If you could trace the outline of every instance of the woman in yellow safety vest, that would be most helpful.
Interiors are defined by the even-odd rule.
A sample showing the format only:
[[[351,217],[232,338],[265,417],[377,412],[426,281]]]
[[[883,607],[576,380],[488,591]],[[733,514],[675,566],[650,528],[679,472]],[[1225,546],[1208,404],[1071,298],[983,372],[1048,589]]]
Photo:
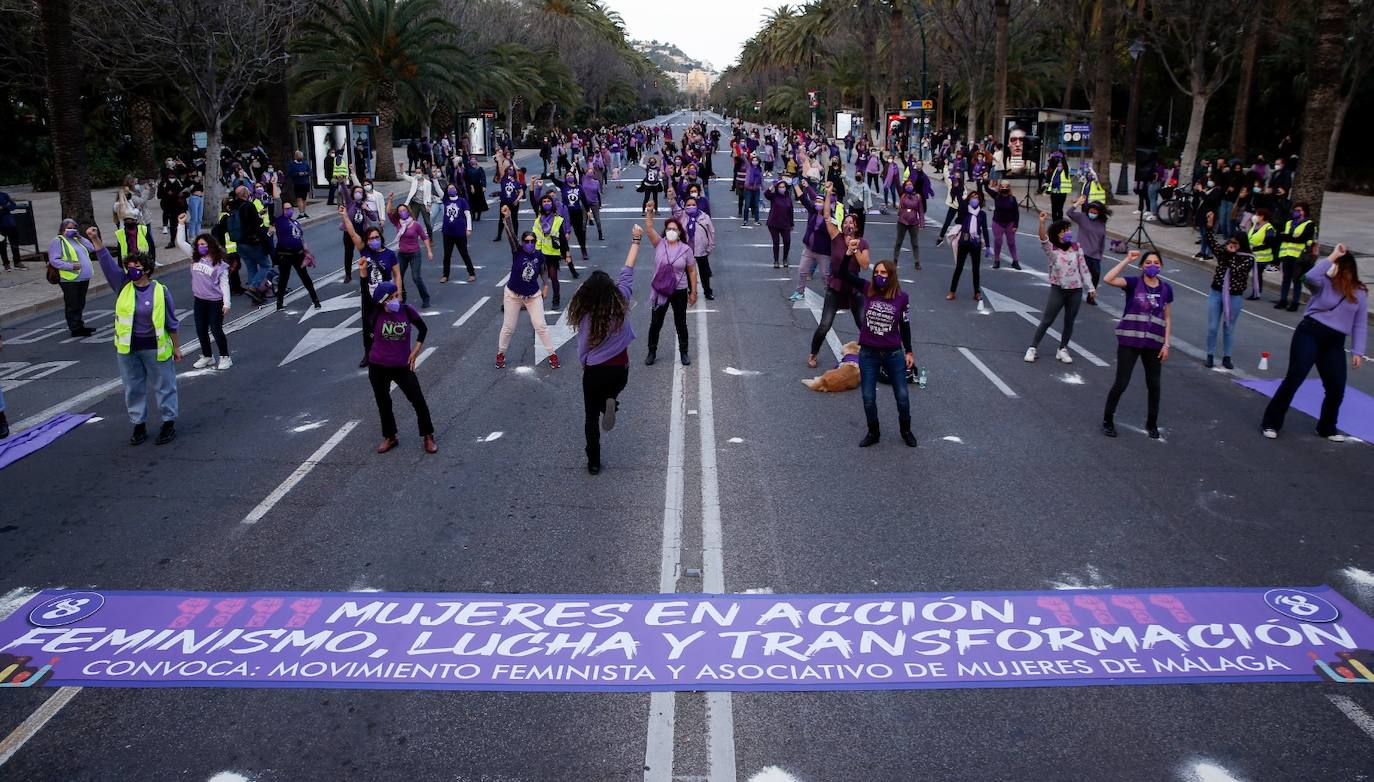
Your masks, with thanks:
[[[1251,278],[1252,290],[1246,298],[1253,301],[1261,299],[1262,287],[1262,275],[1268,265],[1274,263],[1275,251],[1279,244],[1279,235],[1270,221],[1270,212],[1268,208],[1262,207],[1256,210],[1251,227],[1247,234],[1250,249],[1254,257],[1254,267]]]
[[[96,252],[100,266],[115,296],[114,340],[129,418],[134,427],[130,440],[130,445],[139,445],[147,439],[146,426],[149,384],[153,386],[162,425],[156,441],[159,446],[175,439],[175,422],[179,412],[175,364],[182,356],[177,333],[179,325],[171,292],[167,287],[152,279],[155,263],[145,254],[133,252],[116,262],[102,242],[96,228],[86,229],[86,236]]]
[[[1278,255],[1282,271],[1282,278],[1279,301],[1275,305],[1276,309],[1286,308],[1290,312],[1297,311],[1301,298],[1302,290],[1301,277],[1305,260],[1314,244],[1317,227],[1315,223],[1309,219],[1310,209],[1306,203],[1300,202],[1294,205],[1290,219],[1285,225],[1279,237],[1280,241]],[[1289,295],[1290,287],[1292,291],[1291,300]]]

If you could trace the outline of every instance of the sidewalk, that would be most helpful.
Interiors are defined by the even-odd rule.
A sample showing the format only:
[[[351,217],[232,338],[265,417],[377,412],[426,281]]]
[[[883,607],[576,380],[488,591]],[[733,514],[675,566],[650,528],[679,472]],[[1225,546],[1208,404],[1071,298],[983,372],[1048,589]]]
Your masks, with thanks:
[[[45,275],[47,244],[56,235],[61,213],[59,194],[54,191],[34,192],[27,186],[14,186],[5,189],[15,201],[32,201],[41,257],[32,257],[33,246],[23,246],[26,269],[0,273],[0,330],[18,320],[37,314],[60,310],[63,302],[60,287],[47,282]],[[188,265],[190,258],[176,248],[164,249],[168,238],[155,225],[153,238],[158,244],[158,273],[164,274],[176,271]],[[119,188],[92,190],[96,222],[105,233],[111,228],[111,211]],[[308,226],[328,219],[337,219],[334,208],[326,206],[324,196],[311,200],[311,206],[318,210],[303,225]],[[102,275],[97,272],[92,278],[89,293],[93,297],[109,289]],[[516,163],[527,163],[532,156],[537,160],[538,150],[516,148]],[[396,160],[403,165],[406,159],[404,147],[395,147]],[[387,184],[378,186],[387,191],[403,185],[403,181],[396,185]],[[207,205],[206,229],[210,228],[212,218]],[[154,204],[154,218],[160,218],[160,211]]]

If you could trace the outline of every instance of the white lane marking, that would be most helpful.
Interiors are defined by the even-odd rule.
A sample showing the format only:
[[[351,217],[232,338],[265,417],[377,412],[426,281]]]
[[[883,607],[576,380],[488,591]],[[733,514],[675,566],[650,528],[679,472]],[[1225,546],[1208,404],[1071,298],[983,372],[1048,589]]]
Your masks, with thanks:
[[[709,334],[709,319],[700,318],[698,322],[699,339],[698,372],[699,422],[701,482],[703,566],[703,591],[712,594],[724,594],[723,536],[718,479]],[[706,697],[707,729],[707,774],[709,782],[736,782],[736,764],[731,692],[707,692]],[[731,438],[731,442],[743,441],[739,438]]]
[[[0,768],[6,763],[66,705],[81,691],[82,687],[65,686],[58,689],[56,693],[41,705],[0,743]]]
[[[501,288],[505,286],[509,280],[510,274],[508,271],[494,287]]]
[[[769,766],[757,772],[749,778],[748,782],[801,782],[799,778],[775,766]]]
[[[1191,782],[1241,782],[1240,778],[1233,775],[1229,770],[1218,764],[1210,761],[1200,761],[1193,764],[1189,770],[1191,777]]]
[[[278,366],[280,367],[309,355],[355,334],[361,333],[363,327],[353,327],[352,324],[360,320],[363,316],[360,310],[353,313],[341,323],[336,326],[327,328],[311,328],[282,360]]]
[[[953,443],[958,444],[963,444],[964,442],[961,437],[955,436],[946,436],[942,438],[942,440]]]
[[[320,428],[324,426],[328,421],[328,419],[318,421],[308,422],[290,429],[294,433],[300,433]]]
[[[1061,572],[1056,579],[1051,579],[1048,583],[1051,588],[1058,590],[1081,589],[1108,589],[1113,588],[1112,584],[1108,583],[1098,567],[1087,563],[1081,573]]]
[[[93,416],[86,420],[83,424],[93,424],[101,422],[106,419],[99,416]]]
[[[797,302],[797,305],[801,305],[810,310],[819,325],[821,321],[824,302],[824,297],[814,292],[809,287],[804,290],[804,298],[802,302]],[[826,342],[831,349],[837,362],[841,360],[843,355],[843,349],[832,323],[832,329],[827,333]]]
[[[749,588],[741,591],[740,594],[773,594],[773,589],[770,587],[757,587],[755,588]]]
[[[252,782],[251,778],[240,773],[229,771],[223,771],[217,773],[208,779],[207,782]]]
[[[732,437],[728,439],[728,443],[736,444],[743,443],[745,439],[738,437]]]
[[[1018,395],[999,377],[968,349],[964,347],[959,347],[959,352],[971,363],[1005,395],[1010,398],[1016,398]]]
[[[15,612],[37,594],[39,590],[23,587],[17,587],[0,596],[0,622]]]
[[[478,443],[492,442],[500,438],[504,435],[504,431],[493,431],[486,436],[477,439]]]
[[[0,382],[0,390],[11,391],[27,384],[46,377],[71,366],[77,365],[78,361],[53,361],[33,364],[26,362],[10,362],[0,365],[5,368],[3,378]]]
[[[684,469],[684,417],[685,399],[684,382],[685,368],[675,362],[670,397],[670,426],[666,472],[659,591],[665,594],[675,592],[680,558],[683,515]],[[644,767],[644,782],[672,782],[673,762],[676,694],[672,692],[653,692],[650,699]]]
[[[13,425],[12,430],[16,434],[39,424],[60,413],[71,411],[78,411],[90,403],[103,397],[114,390],[122,386],[122,380],[115,379],[87,390],[27,418],[21,420]]]
[[[763,374],[759,371],[755,370],[746,370],[738,369],[727,365],[722,371],[726,374],[734,376],[757,376]]]
[[[1335,694],[1327,694],[1327,698],[1352,722],[1364,732],[1369,738],[1374,739],[1374,718],[1364,709],[1347,696]]]
[[[453,324],[454,327],[460,327],[470,319],[476,312],[480,308],[492,297],[488,296],[483,296],[457,319]]]
[[[1143,436],[1148,436],[1148,432],[1145,430],[1129,424],[1118,424],[1121,428]],[[1158,440],[1159,443],[1167,443],[1167,440],[1161,431],[1161,436]]]
[[[1079,373],[1073,372],[1061,374],[1058,379],[1065,384],[1076,385],[1085,385],[1085,380]]]
[[[277,503],[309,474],[361,421],[353,420],[347,422],[299,466],[275,489],[240,522],[245,525],[253,525],[262,519]]]

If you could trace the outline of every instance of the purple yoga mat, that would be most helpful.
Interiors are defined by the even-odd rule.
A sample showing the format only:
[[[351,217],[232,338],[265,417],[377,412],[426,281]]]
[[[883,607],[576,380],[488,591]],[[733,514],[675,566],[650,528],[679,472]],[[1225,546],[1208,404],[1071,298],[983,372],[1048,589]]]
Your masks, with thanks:
[[[91,414],[78,414],[62,413],[43,423],[0,441],[0,469],[54,442],[60,437],[91,418]]]
[[[1374,444],[1374,397],[1347,385],[1338,418],[1338,428],[1347,434]],[[1315,419],[1319,416],[1324,393],[1320,380],[1316,378],[1309,378],[1303,382],[1293,399],[1292,408],[1308,415]],[[1238,384],[1254,390],[1272,399],[1282,380],[1236,380]]]

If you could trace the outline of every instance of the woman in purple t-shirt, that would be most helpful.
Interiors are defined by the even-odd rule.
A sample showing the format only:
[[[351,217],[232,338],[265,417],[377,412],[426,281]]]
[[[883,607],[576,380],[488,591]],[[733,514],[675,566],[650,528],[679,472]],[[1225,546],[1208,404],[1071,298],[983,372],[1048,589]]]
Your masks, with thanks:
[[[901,289],[895,261],[885,259],[874,263],[871,282],[867,284],[860,320],[859,355],[861,394],[868,431],[858,446],[867,447],[877,443],[880,435],[876,401],[876,389],[880,367],[886,370],[891,382],[899,417],[899,433],[907,447],[917,447],[917,440],[912,432],[906,372],[914,366],[909,318],[909,296]],[[860,277],[852,275],[848,267],[842,265],[838,271],[857,284],[863,282]]]
[[[1118,340],[1116,378],[1107,398],[1102,424],[1104,436],[1115,437],[1114,414],[1121,396],[1128,386],[1137,360],[1144,366],[1148,397],[1146,428],[1150,439],[1160,439],[1157,423],[1160,395],[1161,366],[1168,358],[1171,336],[1171,305],[1173,294],[1170,285],[1159,277],[1162,267],[1162,257],[1155,251],[1146,252],[1141,262],[1143,275],[1138,277],[1120,277],[1125,267],[1141,257],[1141,252],[1133,250],[1114,268],[1102,278],[1102,283],[1124,289],[1126,301],[1122,317],[1115,330]]]
[[[381,282],[373,288],[370,298],[378,310],[372,325],[373,339],[368,356],[368,375],[378,408],[384,441],[376,449],[378,454],[387,452],[398,445],[397,430],[390,390],[391,383],[396,383],[415,410],[418,428],[426,453],[437,453],[431,416],[414,369],[428,330],[419,313],[413,306],[402,303],[400,289],[392,282]],[[413,346],[411,340],[412,332],[415,338]]]

